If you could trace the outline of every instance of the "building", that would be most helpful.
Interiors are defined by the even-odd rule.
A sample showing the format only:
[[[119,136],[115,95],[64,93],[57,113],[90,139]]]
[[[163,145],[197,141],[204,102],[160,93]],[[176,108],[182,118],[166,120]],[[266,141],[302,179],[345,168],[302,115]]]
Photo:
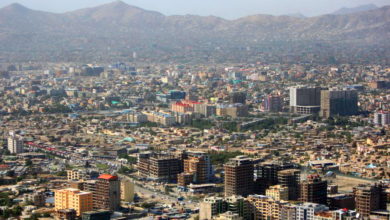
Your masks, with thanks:
[[[134,200],[134,191],[135,185],[133,181],[128,179],[121,179],[120,184],[120,190],[121,200],[127,202],[133,202]]]
[[[182,172],[182,166],[181,160],[177,158],[172,155],[164,154],[152,154],[139,154],[138,162],[137,166],[138,170],[140,176],[151,179],[156,181],[167,182],[177,182],[177,175]]]
[[[277,201],[270,197],[262,195],[249,195],[247,199],[249,204],[251,215],[252,213],[251,219],[262,219],[285,220],[281,218],[281,213],[282,207],[289,203],[282,201]]]
[[[188,158],[184,159],[183,162],[184,168],[183,173],[178,176],[179,180],[179,182],[178,180],[180,186],[185,186],[191,183],[201,184],[210,182],[212,177],[213,173],[212,167],[209,155],[203,152],[187,152]]]
[[[361,215],[363,219],[370,219],[370,213],[373,211],[382,209],[386,209],[386,195],[383,187],[381,184],[377,184],[373,185],[368,184],[366,185],[360,185],[356,187],[353,189],[355,198],[355,205],[357,213]]]
[[[386,111],[379,111],[374,113],[374,124],[378,126],[385,126],[390,125],[390,112]]]
[[[199,218],[201,220],[210,220],[214,217],[218,215],[227,211],[227,205],[223,198],[217,197],[207,197],[209,198],[205,198],[203,202],[200,203]]]
[[[86,192],[71,188],[66,188],[68,189],[56,190],[55,193],[55,209],[56,211],[66,209],[72,209],[76,210],[77,216],[81,216],[82,213],[93,210],[93,197],[91,192]]]
[[[289,198],[289,194],[288,187],[283,186],[279,185],[273,185],[275,186],[270,186],[269,189],[266,190],[266,196],[267,196],[279,201],[279,200],[283,200],[287,201]]]
[[[202,104],[198,105],[195,105],[194,110],[195,112],[200,114],[204,116],[205,117],[209,117],[213,115],[216,115],[216,106],[211,104]]]
[[[238,103],[245,104],[246,102],[246,93],[244,92],[233,92],[232,94],[231,92],[230,99],[230,103]]]
[[[227,212],[222,214],[221,214],[216,218],[214,219],[219,220],[242,220],[244,219],[237,214],[230,211]]]
[[[346,89],[342,90],[334,89],[335,88],[327,90],[321,90],[321,104],[320,117],[328,118],[337,115],[343,116],[347,116],[354,115],[358,113],[358,94],[356,90],[348,90]]]
[[[131,112],[127,114],[127,121],[131,122],[132,123],[144,123],[148,121],[148,119],[146,115],[142,113],[138,112]]]
[[[57,210],[55,214],[56,215],[56,219],[65,220],[76,220],[77,218],[77,214],[76,210],[72,209],[59,209],[61,210]]]
[[[294,113],[303,114],[311,114],[318,113],[320,109],[321,101],[321,92],[322,88],[318,87],[309,87],[300,86],[296,87],[291,87],[290,90],[290,111]]]
[[[308,202],[322,204],[327,204],[327,181],[323,181],[320,176],[316,174],[313,174],[306,177],[308,178],[300,183],[300,196],[299,200],[303,202]]]
[[[257,164],[255,167],[255,174],[256,186],[254,190],[255,193],[263,195],[265,194],[266,189],[273,185],[277,185],[279,183],[278,176],[279,171],[289,169],[295,168],[294,164],[286,163],[281,162],[283,163],[265,163]]]
[[[325,205],[314,203],[305,202],[305,203],[297,205],[296,207],[297,213],[296,215],[297,219],[310,220],[315,220],[315,214],[321,212],[327,211],[330,209]]]
[[[161,112],[144,112],[143,115],[144,113],[147,117],[147,120],[151,122],[157,123],[166,126],[173,126],[176,122],[176,118],[173,116],[172,115]]]
[[[281,112],[283,108],[283,106],[282,97],[278,95],[268,95],[268,96],[264,98],[263,103],[263,110],[269,112]]]
[[[110,220],[111,212],[110,212],[106,210],[98,210],[96,211],[86,212],[82,214],[82,220]]]
[[[204,199],[200,204],[200,219],[204,220],[209,219],[213,219],[217,216],[222,213],[229,212],[235,214],[235,215],[244,219],[249,219],[251,214],[249,208],[247,201],[244,197],[238,196],[231,196],[226,198],[216,197],[209,197]]]
[[[332,195],[328,195],[328,204],[329,208],[333,210],[336,209],[355,209],[355,198],[353,194],[330,194]]]
[[[296,169],[285,169],[287,170],[282,170],[278,171],[278,184],[285,187],[289,187],[288,188],[289,193],[288,200],[297,200],[299,196],[300,173],[300,170]]]
[[[248,114],[248,106],[240,103],[237,103],[233,104],[227,104],[229,105],[223,104],[217,105],[216,110],[216,115],[224,117],[225,116],[229,116],[233,118],[242,117],[246,117]]]
[[[23,198],[24,202],[29,202],[33,204],[34,206],[41,207],[45,205],[45,203],[46,197],[44,192],[36,192],[38,191],[31,193],[27,193],[23,195]]]
[[[224,166],[225,177],[224,181],[225,187],[225,195],[226,197],[230,196],[235,195],[247,196],[253,192],[254,176],[254,165],[252,160],[244,156],[238,156],[229,160]]]
[[[8,149],[11,154],[16,154],[23,153],[24,151],[24,143],[23,138],[19,135],[12,131],[13,132],[9,132],[8,143]]]
[[[107,174],[103,174],[98,177],[98,178],[96,182],[96,187],[94,193],[93,191],[94,197],[94,205],[97,209],[101,209],[114,211],[118,209],[120,205],[120,183],[118,177]]]

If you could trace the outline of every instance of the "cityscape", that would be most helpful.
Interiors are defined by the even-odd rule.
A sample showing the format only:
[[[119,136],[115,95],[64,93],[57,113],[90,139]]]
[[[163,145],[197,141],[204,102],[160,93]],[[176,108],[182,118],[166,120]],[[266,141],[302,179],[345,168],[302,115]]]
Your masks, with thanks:
[[[333,14],[303,18],[292,16],[263,16],[269,32],[262,34],[256,27],[259,18],[230,20],[198,16],[168,16],[134,7],[120,0],[106,5],[60,14],[32,10],[16,3],[0,10],[0,219],[47,220],[120,220],[124,219],[163,220],[189,219],[196,220],[390,220],[390,51],[389,6],[339,10]],[[127,18],[132,24],[119,28]],[[292,30],[305,25],[310,26],[307,30]],[[342,28],[337,25],[348,20],[349,24]],[[336,25],[331,27],[325,23],[331,21]],[[231,33],[236,29],[246,33]],[[158,38],[163,31],[169,33]],[[196,33],[204,28],[211,30]]]

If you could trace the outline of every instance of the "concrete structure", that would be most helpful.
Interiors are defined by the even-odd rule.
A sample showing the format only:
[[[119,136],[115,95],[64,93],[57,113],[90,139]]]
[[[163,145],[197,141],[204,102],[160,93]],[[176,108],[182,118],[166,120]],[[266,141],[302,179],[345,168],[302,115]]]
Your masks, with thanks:
[[[137,168],[140,176],[152,179],[156,181],[169,182],[177,182],[177,175],[182,172],[181,160],[171,155],[163,154],[140,154],[138,160]]]
[[[86,212],[82,214],[82,220],[110,220],[111,213],[109,211],[105,210],[98,210],[96,211]]]
[[[56,190],[55,193],[55,209],[56,211],[66,209],[72,209],[76,210],[77,216],[80,216],[83,212],[92,211],[93,209],[93,197],[91,192],[86,192],[71,188],[66,188],[68,189]]]
[[[13,154],[17,154],[22,153],[24,152],[23,139],[20,135],[18,135],[14,132],[9,132],[9,136],[7,141],[7,147],[10,153]]]
[[[385,126],[390,125],[390,112],[386,111],[379,111],[374,113],[374,124],[378,126]]]
[[[263,109],[264,111],[273,112],[278,112],[282,111],[283,106],[282,97],[278,95],[268,95],[263,101]]]
[[[322,88],[318,87],[309,87],[299,86],[297,87],[291,87],[290,90],[290,111],[294,113],[303,114],[311,114],[316,113],[320,110],[321,92]]]
[[[270,197],[261,195],[251,195],[247,198],[253,218],[254,219],[266,219],[283,220],[285,220],[281,218],[281,212],[283,205],[287,204],[287,202],[274,200]]]
[[[203,202],[200,203],[199,219],[202,220],[210,220],[214,217],[218,215],[227,211],[227,205],[223,198],[217,197],[207,197],[209,198],[205,198]]]
[[[233,118],[242,117],[246,117],[248,114],[248,106],[240,103],[234,103],[236,104],[223,105],[225,104],[218,105],[216,109],[216,115],[219,116],[229,116]]]
[[[120,183],[118,177],[107,174],[103,174],[98,177],[98,178],[96,182],[96,187],[94,193],[93,191],[94,199],[94,205],[97,209],[101,209],[114,211],[118,209],[120,205]]]
[[[303,202],[309,202],[323,204],[327,204],[327,181],[323,181],[320,176],[316,174],[313,174],[308,176],[306,180],[302,181],[300,185],[300,196],[299,200]]]
[[[343,90],[333,89],[325,90],[321,91],[321,105],[320,116],[326,118],[337,115],[344,116],[354,115],[358,113],[358,95],[356,90],[349,90],[345,89]]]
[[[234,92],[230,94],[230,103],[238,103],[245,104],[246,102],[246,93],[244,92]]]
[[[386,200],[384,190],[381,184],[369,185],[369,184],[367,185],[362,185],[358,186],[353,189],[355,197],[355,201],[356,211],[361,215],[362,219],[370,219],[370,213],[375,210],[384,209],[386,209]]]
[[[225,196],[239,195],[243,196],[247,196],[253,192],[254,166],[252,160],[244,156],[238,156],[235,158],[231,159],[224,165],[225,177],[224,183],[225,185]]]
[[[34,206],[41,207],[45,205],[45,201],[46,197],[44,192],[35,192],[31,193],[27,193],[23,195],[23,200],[26,202],[31,202]]]
[[[191,183],[201,184],[210,182],[212,177],[213,173],[212,167],[209,155],[203,152],[188,152],[188,158],[183,160],[184,168],[184,173],[181,174],[179,179],[179,185],[181,186],[185,186]],[[189,181],[191,177],[189,176],[192,176],[192,181],[188,182]]]
[[[133,202],[134,200],[134,191],[135,185],[133,181],[128,179],[124,179],[124,178],[120,180],[120,190],[121,200],[127,202]]]
[[[266,196],[270,197],[276,200],[283,200],[287,201],[289,198],[289,194],[288,187],[283,186],[279,185],[275,185],[266,190]]]
[[[219,220],[242,220],[244,219],[237,214],[230,211],[227,212],[222,214],[221,214],[216,218],[214,219]]]
[[[278,171],[278,184],[282,185],[280,186],[288,187],[289,194],[288,196],[288,200],[297,200],[299,196],[300,173],[300,170],[296,169],[288,169],[284,170]]]

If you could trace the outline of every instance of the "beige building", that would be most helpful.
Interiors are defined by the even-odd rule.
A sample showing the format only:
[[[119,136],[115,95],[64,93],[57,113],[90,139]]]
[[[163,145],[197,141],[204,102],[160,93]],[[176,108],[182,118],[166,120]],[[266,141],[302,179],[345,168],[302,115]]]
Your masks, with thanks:
[[[242,220],[244,219],[237,214],[230,211],[227,212],[222,214],[221,214],[216,218],[214,219],[219,220]]]
[[[121,199],[122,201],[129,202],[133,202],[134,200],[134,182],[128,179],[121,179],[120,181]]]
[[[92,193],[90,192],[86,192],[71,188],[66,188],[68,189],[56,190],[55,193],[55,209],[56,211],[66,209],[72,209],[76,210],[77,216],[80,216],[83,212],[92,211],[93,209],[93,200]]]
[[[251,195],[247,197],[249,204],[249,205],[254,216],[254,219],[268,219],[279,220],[283,220],[281,217],[281,210],[283,206],[283,205],[287,204],[287,202],[277,201],[270,197],[261,195]]]
[[[286,187],[280,185],[276,185],[269,187],[266,191],[266,196],[268,196],[278,201],[281,200],[288,200],[289,196],[289,192],[288,187]]]

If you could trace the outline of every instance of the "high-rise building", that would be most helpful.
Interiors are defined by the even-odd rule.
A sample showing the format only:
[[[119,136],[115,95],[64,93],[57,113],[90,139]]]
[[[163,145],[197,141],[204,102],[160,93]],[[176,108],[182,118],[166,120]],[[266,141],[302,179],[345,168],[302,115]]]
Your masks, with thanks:
[[[290,111],[294,113],[303,114],[309,114],[318,113],[320,109],[321,101],[321,92],[322,88],[318,87],[309,87],[300,86],[296,87],[291,87],[290,90]]]
[[[289,203],[282,201],[277,201],[270,197],[262,195],[249,195],[247,199],[250,207],[253,219],[266,219],[283,220],[285,220],[281,218],[281,213],[282,207]]]
[[[19,135],[18,135],[14,132],[9,132],[8,143],[8,149],[11,154],[16,154],[23,153],[24,149],[23,142],[23,138]]]
[[[294,164],[288,163],[260,163],[262,164],[257,164],[255,167],[255,181],[256,181],[254,189],[255,193],[264,195],[265,194],[265,190],[269,188],[270,186],[279,184],[278,183],[278,172],[282,170],[295,168]]]
[[[273,112],[278,112],[282,111],[283,105],[282,101],[282,97],[278,95],[268,95],[263,101],[263,107],[264,111]]]
[[[200,210],[199,212],[201,220],[206,220],[213,219],[220,214],[228,211],[232,213],[236,214],[244,219],[250,219],[250,215],[251,215],[249,207],[247,201],[244,197],[238,196],[231,196],[226,198],[216,197],[211,197],[205,198],[203,202],[200,203]]]
[[[179,181],[181,186],[186,186],[188,182],[187,180],[190,173],[192,176],[192,181],[189,183],[198,183],[196,184],[206,183],[210,182],[213,173],[212,168],[212,167],[209,155],[203,152],[187,152],[188,158],[183,160],[184,166],[184,174],[179,175],[182,180],[184,176],[184,183],[183,181]]]
[[[254,176],[254,165],[252,160],[244,156],[238,156],[229,160],[224,166],[225,178],[224,182],[225,186],[225,196],[239,195],[243,196],[247,196],[253,192]]]
[[[323,204],[327,205],[327,182],[326,180],[322,180],[320,176],[316,174],[313,174],[306,177],[308,178],[300,183],[300,196],[299,200],[303,202],[307,202]]]
[[[82,214],[82,220],[110,220],[111,218],[110,219],[111,214],[110,211],[104,210],[98,210],[96,211],[86,212]]]
[[[139,175],[143,177],[148,178],[159,181],[168,182],[177,182],[177,175],[182,172],[181,159],[177,158],[172,155],[164,154],[154,154],[148,153],[150,154],[140,154],[138,160],[137,168],[138,168]]]
[[[127,202],[133,202],[134,200],[134,191],[135,185],[133,181],[129,179],[124,179],[124,178],[120,180],[120,190],[121,200]]]
[[[216,216],[227,211],[227,205],[223,198],[217,197],[207,197],[209,198],[205,198],[203,202],[200,203],[200,207],[199,214],[200,220],[207,220],[211,219]]]
[[[102,209],[114,211],[118,209],[120,205],[120,183],[118,177],[107,174],[103,174],[98,177],[98,178],[96,182],[95,191],[93,192],[94,196],[94,206],[98,209]]]
[[[279,185],[273,185],[275,186],[270,186],[269,189],[266,190],[266,196],[268,196],[278,201],[281,200],[285,200],[286,202],[289,198],[289,194],[288,187],[283,186]]]
[[[321,91],[321,105],[320,116],[326,118],[337,115],[344,116],[354,115],[358,113],[358,94],[356,90],[350,90],[346,89],[342,90],[334,89],[325,90]]]
[[[390,125],[390,112],[386,111],[379,111],[374,113],[374,124],[379,126],[383,126]]]
[[[366,185],[360,185],[356,187],[353,189],[355,197],[355,203],[356,211],[361,215],[362,219],[370,219],[370,213],[375,210],[384,209],[386,209],[386,195],[383,187],[381,184],[377,184],[373,185],[368,184]]]
[[[278,184],[282,185],[283,186],[288,187],[289,194],[288,197],[289,200],[297,200],[299,196],[300,173],[300,170],[296,169],[288,169],[284,170],[278,171]]]
[[[230,96],[230,103],[238,103],[245,104],[246,102],[246,93],[244,92],[232,92]]]
[[[68,209],[72,209],[76,210],[77,216],[80,216],[83,212],[92,211],[93,209],[93,197],[91,192],[86,192],[71,188],[66,188],[68,189],[56,190],[55,193],[55,207],[56,211],[59,210]]]

